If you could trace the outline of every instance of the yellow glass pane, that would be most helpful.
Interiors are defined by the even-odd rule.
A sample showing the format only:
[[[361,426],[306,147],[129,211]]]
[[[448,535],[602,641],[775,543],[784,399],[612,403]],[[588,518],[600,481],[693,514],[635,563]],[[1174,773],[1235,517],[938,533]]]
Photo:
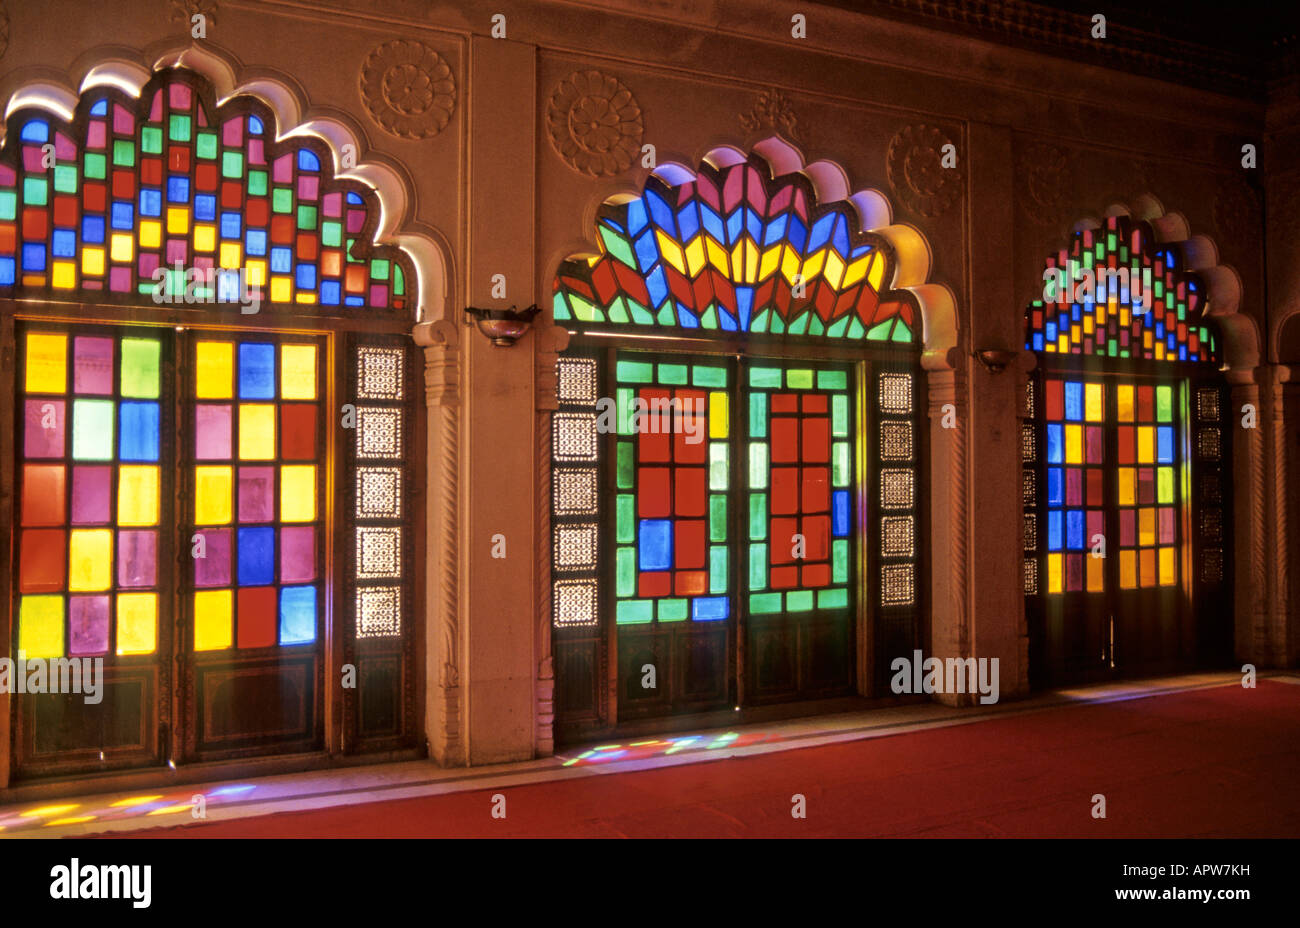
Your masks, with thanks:
[[[206,224],[200,224],[195,226],[194,235],[195,250],[199,252],[212,252],[216,246],[216,230],[214,226]]]
[[[316,467],[312,465],[285,465],[280,468],[281,522],[305,522],[314,521],[316,517],[315,484]]]
[[[1097,383],[1085,383],[1085,419],[1090,422],[1101,422],[1104,418],[1103,391],[1102,385]]]
[[[175,235],[179,234],[182,235],[187,233],[189,229],[189,209],[182,207],[172,207],[167,209],[167,230],[169,234]]]
[[[261,260],[250,260],[246,266],[248,284],[252,287],[261,287],[265,285],[266,281],[266,262]],[[238,267],[238,262],[236,261],[233,267]]]
[[[130,235],[125,233],[119,233],[111,235],[110,244],[110,257],[113,262],[120,263],[128,263],[133,260],[134,250],[134,244]]]
[[[82,273],[89,276],[103,276],[105,264],[105,253],[103,247],[85,247],[82,256]]]
[[[1173,585],[1176,581],[1175,549],[1171,547],[1164,547],[1159,549],[1159,585]]]
[[[1157,472],[1158,502],[1164,504],[1174,503],[1174,467],[1160,467]]]
[[[63,289],[72,289],[76,284],[76,278],[75,263],[70,261],[63,261],[53,263],[52,285],[56,288]]]
[[[152,654],[156,648],[157,606],[157,593],[124,593],[117,596],[117,655]]]
[[[1062,580],[1062,555],[1058,553],[1049,553],[1047,556],[1048,578],[1047,592],[1052,593],[1057,593],[1062,592],[1063,587]]]
[[[1123,422],[1132,422],[1134,418],[1134,389],[1132,384],[1121,384],[1116,387],[1117,411],[1117,420]]]
[[[281,399],[304,400],[316,400],[317,345],[308,344],[283,344],[281,348]]]
[[[1120,506],[1132,506],[1135,501],[1135,486],[1136,472],[1134,468],[1120,466],[1117,470],[1117,480],[1118,502]]]
[[[99,591],[108,589],[111,581],[113,531],[106,529],[75,529],[70,532],[68,575],[68,588],[72,591]]]
[[[729,426],[728,407],[728,393],[721,391],[710,392],[709,399],[709,438],[727,438]]]
[[[64,597],[56,595],[21,596],[19,615],[18,649],[27,659],[63,657],[64,652],[63,609]]]
[[[290,279],[286,277],[273,277],[271,281],[270,292],[270,297],[272,302],[281,303],[289,302],[291,297],[291,288]]]
[[[231,521],[232,469],[228,466],[197,466],[195,470],[195,511],[196,525],[215,525],[226,524]]]
[[[275,458],[276,417],[274,404],[247,404],[240,404],[239,429],[239,457],[243,460],[271,460]]]
[[[1153,587],[1157,584],[1156,565],[1156,552],[1154,548],[1140,550],[1140,582],[1142,587]]]
[[[1099,592],[1103,591],[1104,563],[1104,558],[1094,557],[1090,553],[1085,557],[1087,580],[1087,592]]]
[[[218,650],[229,648],[232,642],[233,623],[232,618],[232,591],[228,590],[196,591],[194,598],[194,651]]]
[[[156,465],[121,465],[119,473],[118,504],[118,523],[123,526],[155,526],[159,520],[159,471]]]
[[[1138,511],[1139,533],[1139,545],[1144,546],[1154,545],[1156,537],[1156,509],[1145,506]]]
[[[201,341],[196,344],[196,396],[201,399],[218,398],[228,398],[232,397],[233,381],[233,343]]]
[[[155,248],[159,246],[161,242],[161,223],[155,220],[141,221],[139,232],[140,245],[144,248]]]
[[[67,335],[38,333],[28,333],[26,340],[26,365],[25,388],[27,392],[40,393],[63,393],[66,389],[66,357]]]
[[[222,269],[236,269],[240,267],[241,253],[241,247],[239,243],[235,242],[223,242],[220,247],[219,258],[219,264]]]
[[[1155,430],[1153,426],[1137,426],[1137,462],[1143,464],[1149,464],[1154,463],[1154,436]]]
[[[1065,463],[1070,464],[1083,464],[1083,427],[1078,424],[1065,424]]]
[[[1121,551],[1119,555],[1120,577],[1119,582],[1121,589],[1133,589],[1137,587],[1136,566],[1136,553],[1131,549]]]

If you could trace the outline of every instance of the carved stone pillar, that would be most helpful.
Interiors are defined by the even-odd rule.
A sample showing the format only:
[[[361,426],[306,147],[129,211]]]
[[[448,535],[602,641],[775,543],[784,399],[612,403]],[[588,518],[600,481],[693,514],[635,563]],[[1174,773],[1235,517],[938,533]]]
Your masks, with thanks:
[[[1260,409],[1260,391],[1255,370],[1229,371],[1227,378],[1231,386],[1231,408],[1228,422],[1233,440],[1234,531],[1234,649],[1239,660],[1259,664],[1268,663],[1268,619],[1272,571],[1268,570],[1264,435],[1264,428],[1240,428],[1241,409],[1246,403]]]
[[[535,471],[537,475],[536,514],[536,575],[537,581],[536,652],[539,656],[536,685],[536,753],[539,757],[553,755],[554,689],[554,667],[551,640],[552,599],[551,564],[552,551],[551,540],[551,414],[557,407],[557,358],[569,343],[569,332],[562,327],[551,324],[538,328],[536,335],[535,393],[537,406]]]
[[[970,656],[968,545],[967,453],[968,407],[964,360],[954,348],[939,363],[927,362],[928,414],[930,422],[930,598],[931,628],[929,654],[939,658]],[[956,694],[935,694],[938,700],[950,705],[966,702]]]
[[[1293,377],[1293,370],[1285,365],[1271,365],[1270,413],[1268,419],[1270,455],[1269,489],[1272,504],[1269,508],[1271,537],[1274,585],[1270,602],[1270,639],[1271,662],[1276,667],[1291,666],[1292,660],[1293,632],[1289,596],[1291,557],[1288,518],[1291,503],[1288,478],[1289,461],[1288,456],[1289,447],[1286,416],[1286,396]]]
[[[427,502],[426,579],[426,709],[425,730],[431,756],[443,766],[464,765],[467,760],[462,738],[463,722],[459,681],[461,624],[459,595],[461,567],[458,533],[460,486],[460,385],[459,328],[452,322],[440,321],[418,325],[414,332],[416,342],[423,347],[425,359],[425,398],[428,411],[427,446]]]

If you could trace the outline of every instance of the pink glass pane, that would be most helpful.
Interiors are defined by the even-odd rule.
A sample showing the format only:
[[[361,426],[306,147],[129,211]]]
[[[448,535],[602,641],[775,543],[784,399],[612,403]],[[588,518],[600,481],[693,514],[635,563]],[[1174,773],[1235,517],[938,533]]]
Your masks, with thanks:
[[[102,524],[110,521],[110,491],[112,470],[111,466],[73,466],[72,508],[71,519],[73,524]]]
[[[144,531],[124,530],[118,534],[118,582],[120,587],[151,587],[156,585],[157,569],[157,540],[155,531]]]
[[[25,437],[24,450],[27,458],[54,458],[63,456],[65,444],[65,402],[61,400],[39,399],[27,399],[25,406]]]
[[[281,530],[281,583],[300,582],[314,580],[316,576],[315,547],[315,534],[313,526],[304,527],[286,527]]]
[[[196,458],[200,460],[229,460],[231,455],[232,407],[228,405],[198,405],[195,412],[195,428]]]
[[[239,472],[239,494],[238,513],[240,522],[270,522],[274,516],[274,467],[240,467]]]
[[[109,642],[109,597],[104,595],[94,596],[71,596],[69,602],[69,618],[70,652],[73,655],[101,654],[107,651]]]
[[[195,570],[195,585],[200,587],[229,586],[231,578],[231,531],[227,529],[206,529],[201,532],[204,539],[206,557],[194,558]]]
[[[77,337],[74,341],[74,392],[81,394],[111,394],[113,387],[113,340],[108,338],[88,337]]]
[[[1160,544],[1166,545],[1175,543],[1175,527],[1174,510],[1171,508],[1161,508],[1159,511],[1159,538]]]

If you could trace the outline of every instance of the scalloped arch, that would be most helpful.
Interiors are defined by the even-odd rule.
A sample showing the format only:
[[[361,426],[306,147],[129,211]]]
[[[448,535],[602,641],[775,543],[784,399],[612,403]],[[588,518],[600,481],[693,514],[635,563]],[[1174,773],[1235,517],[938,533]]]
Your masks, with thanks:
[[[1241,277],[1231,265],[1219,264],[1219,248],[1210,237],[1203,234],[1193,234],[1189,222],[1182,213],[1168,210],[1154,194],[1146,192],[1129,201],[1109,204],[1098,216],[1084,216],[1071,225],[1071,240],[1083,231],[1102,229],[1109,217],[1124,217],[1149,226],[1156,244],[1176,247],[1188,269],[1198,275],[1204,284],[1205,298],[1203,316],[1217,326],[1223,342],[1221,362],[1225,369],[1233,371],[1250,370],[1260,363],[1260,342],[1258,326],[1254,319],[1240,312],[1242,289]]]
[[[388,247],[400,250],[414,275],[408,286],[414,297],[407,312],[414,322],[435,320],[445,315],[450,274],[445,244],[433,233],[404,220],[413,212],[413,183],[402,167],[381,156],[362,159],[367,147],[364,134],[344,113],[315,113],[307,106],[305,93],[288,76],[266,72],[251,73],[237,66],[234,56],[218,51],[208,43],[204,47],[188,46],[155,54],[149,67],[130,59],[128,50],[119,49],[82,55],[79,61],[89,61],[79,79],[52,78],[48,71],[21,84],[8,97],[4,116],[7,125],[9,117],[23,108],[42,110],[68,124],[74,119],[80,100],[98,89],[110,89],[135,100],[160,71],[171,68],[194,75],[210,86],[219,107],[236,98],[249,97],[269,109],[276,127],[276,143],[298,138],[329,155],[336,180],[360,184],[370,205],[369,236],[364,248]]]
[[[869,313],[895,303],[909,330],[908,342],[921,344],[926,367],[946,367],[957,338],[955,300],[949,287],[929,281],[933,253],[923,235],[914,226],[894,222],[888,197],[872,187],[854,192],[843,166],[827,160],[806,163],[800,150],[775,135],[757,142],[748,154],[731,145],[715,146],[702,157],[695,171],[676,161],[660,162],[640,189],[624,189],[606,198],[594,211],[595,244],[563,259],[554,279],[553,302],[557,324],[582,325],[608,323],[646,327],[710,328],[702,322],[708,312],[716,312],[715,331],[758,332],[864,337],[881,323]],[[875,270],[879,291],[866,296],[858,287],[872,282],[865,272],[851,282],[847,268],[874,248],[883,263]],[[804,271],[808,296],[802,302],[790,296],[791,275]],[[699,219],[668,216],[689,200],[702,202]],[[796,220],[800,223],[798,255],[783,254]],[[637,203],[651,194],[660,201],[658,216]],[[824,247],[837,233],[841,235],[834,259]],[[620,311],[632,298],[637,296],[635,311]],[[659,293],[648,281],[662,273]],[[666,242],[647,234],[671,231]],[[807,199],[801,217],[794,208],[801,198]],[[826,224],[818,239],[813,232],[820,220]],[[820,321],[798,322],[820,312]],[[746,220],[742,203],[755,215]],[[846,219],[842,235],[836,216]]]

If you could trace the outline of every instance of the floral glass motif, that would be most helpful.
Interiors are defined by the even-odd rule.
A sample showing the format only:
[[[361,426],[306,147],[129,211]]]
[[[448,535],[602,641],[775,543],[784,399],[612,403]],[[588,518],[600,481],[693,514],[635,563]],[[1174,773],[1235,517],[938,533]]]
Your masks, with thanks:
[[[818,204],[809,182],[800,174],[773,178],[766,162],[756,153],[746,161],[719,168],[706,163],[692,180],[673,185],[651,174],[640,197],[601,208],[597,222],[600,254],[588,259],[571,259],[561,267],[553,285],[553,319],[577,327],[593,324],[778,334],[912,344],[917,339],[917,311],[909,298],[887,291],[893,277],[894,254],[882,238],[859,230],[855,211],[845,203]]]
[[[137,102],[106,88],[86,91],[71,125],[32,107],[13,113],[0,166],[0,287],[64,294],[97,292],[100,299],[138,301],[162,284],[164,300],[240,304],[245,283],[257,288],[264,303],[336,309],[409,310],[411,271],[397,249],[369,245],[378,205],[365,187],[334,179],[324,145],[297,138],[276,143],[277,128],[269,109],[250,98],[235,98],[215,107],[212,91],[199,77],[177,70],[165,70],[150,80]]]
[[[1046,268],[1057,276],[1053,282],[1044,281],[1044,294],[1052,299],[1032,301],[1025,314],[1026,332],[1025,349],[1052,355],[1076,355],[1178,362],[1219,361],[1219,349],[1215,329],[1204,321],[1205,287],[1199,276],[1183,267],[1183,258],[1175,250],[1156,243],[1149,227],[1125,217],[1111,216],[1101,228],[1077,231],[1069,247],[1048,258]]]

